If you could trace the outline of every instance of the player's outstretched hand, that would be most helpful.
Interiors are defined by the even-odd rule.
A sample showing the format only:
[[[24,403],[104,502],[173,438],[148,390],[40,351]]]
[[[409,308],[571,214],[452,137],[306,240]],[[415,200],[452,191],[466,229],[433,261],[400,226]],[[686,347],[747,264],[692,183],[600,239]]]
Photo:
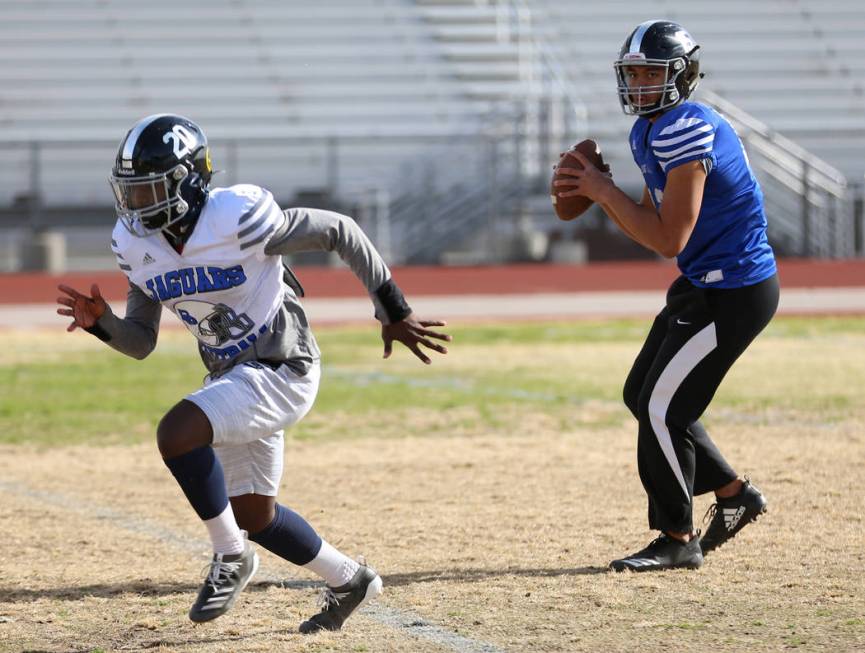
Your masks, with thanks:
[[[57,288],[68,296],[57,297],[57,303],[69,308],[57,308],[57,314],[74,318],[72,322],[66,330],[70,332],[77,328],[91,328],[105,312],[107,305],[101,294],[97,284],[91,284],[91,298],[68,286],[61,284]]]
[[[417,356],[424,364],[430,364],[432,360],[421,350],[420,345],[442,354],[447,354],[447,348],[433,341],[433,339],[449,342],[453,339],[450,335],[433,330],[428,327],[435,327],[446,326],[446,322],[434,320],[419,320],[411,313],[401,321],[382,326],[382,338],[384,342],[384,358],[389,358],[392,352],[392,345],[394,340],[401,342]]]

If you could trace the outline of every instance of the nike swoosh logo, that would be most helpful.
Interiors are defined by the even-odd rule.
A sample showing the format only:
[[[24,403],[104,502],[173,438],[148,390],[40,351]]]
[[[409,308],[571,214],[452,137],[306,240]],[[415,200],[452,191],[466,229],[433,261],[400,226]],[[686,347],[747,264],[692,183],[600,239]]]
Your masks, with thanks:
[[[680,325],[689,325],[692,323],[690,322],[680,320],[682,319],[677,319],[676,322]]]

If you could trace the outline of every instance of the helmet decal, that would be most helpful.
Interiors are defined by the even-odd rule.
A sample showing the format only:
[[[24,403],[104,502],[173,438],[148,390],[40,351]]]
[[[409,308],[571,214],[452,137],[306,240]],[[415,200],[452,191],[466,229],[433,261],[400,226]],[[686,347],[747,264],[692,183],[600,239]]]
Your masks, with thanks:
[[[165,133],[163,137],[163,142],[167,144],[170,140],[173,145],[173,153],[179,160],[188,155],[197,144],[195,136],[182,124],[176,124],[172,126],[171,131]]]
[[[631,44],[629,52],[633,54],[641,53],[641,47],[643,38],[651,26],[663,21],[655,20],[650,20],[644,22],[637,27],[631,38]]]
[[[239,315],[230,307],[222,303],[213,303],[197,300],[187,300],[175,303],[173,310],[181,319],[191,333],[204,344],[216,347],[224,344],[229,341],[242,339],[255,326],[251,318],[244,313]]]
[[[130,131],[124,140],[122,147],[122,158],[124,167],[132,168],[132,163],[133,153],[139,137],[146,127],[147,127],[156,120],[169,114],[154,114],[139,121]]]
[[[675,33],[675,37],[679,39],[687,53],[690,53],[697,45],[689,33],[686,30],[682,29]]]

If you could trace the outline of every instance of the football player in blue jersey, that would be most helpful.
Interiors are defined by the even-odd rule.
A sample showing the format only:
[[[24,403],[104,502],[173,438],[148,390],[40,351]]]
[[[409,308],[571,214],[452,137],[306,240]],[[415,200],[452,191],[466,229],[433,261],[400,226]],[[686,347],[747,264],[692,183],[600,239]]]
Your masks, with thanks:
[[[638,117],[630,133],[630,147],[646,182],[641,201],[635,202],[578,152],[576,156],[584,167],[560,169],[562,196],[581,195],[592,198],[629,238],[667,258],[676,257],[681,274],[668,289],[666,305],[656,318],[625,382],[624,401],[639,422],[637,467],[648,498],[649,527],[662,533],[645,548],[610,563],[614,571],[701,567],[704,555],[720,546],[766,510],[767,501],[757,488],[739,477],[720,452],[699,420],[729,369],[773,317],[780,297],[775,258],[767,239],[762,193],[750,167],[741,142],[728,121],[709,107],[688,100],[700,81],[699,46],[682,26],[666,20],[650,20],[630,32],[614,65],[623,112]],[[693,496],[714,491],[711,523],[702,537],[693,529]]]

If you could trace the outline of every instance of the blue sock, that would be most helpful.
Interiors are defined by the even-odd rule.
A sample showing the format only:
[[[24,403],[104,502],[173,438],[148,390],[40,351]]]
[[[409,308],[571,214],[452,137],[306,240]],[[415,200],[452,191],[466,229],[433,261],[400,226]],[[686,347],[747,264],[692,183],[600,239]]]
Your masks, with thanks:
[[[308,523],[298,514],[282,505],[276,504],[275,515],[274,519],[267,527],[257,533],[249,535],[249,539],[260,544],[269,551],[297,565],[302,566],[312,561],[318,554],[322,544],[321,538]]]
[[[228,505],[228,499],[222,467],[214,452],[212,447],[208,445],[193,450],[185,454],[164,461],[176,479],[190,503],[200,518],[205,521],[220,515]]]

